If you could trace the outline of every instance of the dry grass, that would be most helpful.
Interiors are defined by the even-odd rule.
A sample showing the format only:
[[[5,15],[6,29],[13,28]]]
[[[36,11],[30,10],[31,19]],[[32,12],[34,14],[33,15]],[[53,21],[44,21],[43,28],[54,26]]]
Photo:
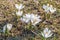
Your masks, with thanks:
[[[0,40],[5,40],[6,39],[6,40],[43,40],[41,39],[41,36],[38,36],[35,33],[40,34],[40,31],[42,30],[46,27],[50,28],[54,32],[55,35],[57,40],[60,40],[60,0],[53,0],[53,1],[50,1],[50,0],[38,0],[34,2],[33,0],[0,0],[0,28],[2,30],[3,27],[6,23],[12,23],[13,24],[13,27],[12,30],[10,31],[9,35],[6,34],[6,35],[2,33],[0,33],[0,36],[1,37]],[[36,25],[37,28],[33,29],[32,31],[34,31],[33,33],[31,31],[24,28],[24,25],[27,25],[25,23],[23,23],[19,19],[17,19],[17,17],[15,13],[16,13],[16,8],[15,8],[15,5],[16,3],[21,3],[25,5],[25,8],[21,10],[23,10],[24,13],[25,15],[26,13],[34,13],[34,14],[39,14],[41,16],[42,22]],[[52,4],[52,5],[57,8],[57,11],[54,14],[51,14],[51,13],[47,14],[44,11],[42,7],[43,4],[47,4],[47,3]],[[50,38],[50,40],[54,40],[53,37],[52,38]],[[47,15],[50,15],[50,16],[47,16]],[[34,33],[34,32],[36,32]],[[14,39],[15,38],[15,39]],[[48,39],[49,40],[49,39]]]

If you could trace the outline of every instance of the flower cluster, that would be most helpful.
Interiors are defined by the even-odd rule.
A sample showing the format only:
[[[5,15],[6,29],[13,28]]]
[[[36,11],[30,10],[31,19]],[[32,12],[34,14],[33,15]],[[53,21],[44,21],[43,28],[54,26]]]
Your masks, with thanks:
[[[32,14],[28,14],[22,15],[24,16],[20,19],[23,21],[26,23],[27,23],[31,22],[33,26],[34,25],[35,25],[41,21],[40,16],[36,15],[38,14],[34,15],[32,12]]]
[[[37,24],[42,21],[41,16],[37,14],[31,13],[25,14],[24,15],[22,10],[25,6],[22,4],[15,4],[15,6],[18,11],[16,11],[16,15],[18,16],[22,16],[18,19],[20,19],[20,21],[24,22],[28,24],[29,24],[29,23],[35,27],[36,25]],[[48,12],[54,13],[56,11],[56,7],[55,9],[52,5],[47,4],[46,6],[44,3],[43,8],[45,11],[45,12],[50,13]],[[47,28],[46,27],[43,31],[42,33],[41,31],[41,35],[45,38],[48,38],[52,36],[53,35],[52,31]],[[12,28],[12,24],[7,23],[7,24],[3,26],[3,31],[5,34],[6,28],[9,32]],[[35,3],[37,0],[34,0]],[[26,25],[29,26],[31,25]]]
[[[55,9],[52,5],[47,4],[46,6],[44,3],[43,8],[45,11],[45,12],[50,13],[48,12],[54,13],[56,11],[56,7]]]

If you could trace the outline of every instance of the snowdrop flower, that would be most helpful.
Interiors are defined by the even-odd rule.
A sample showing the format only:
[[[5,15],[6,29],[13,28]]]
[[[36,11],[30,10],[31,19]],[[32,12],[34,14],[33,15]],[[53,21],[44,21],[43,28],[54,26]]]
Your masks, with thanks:
[[[46,38],[47,38],[51,37],[53,33],[52,32],[52,31],[47,28],[46,27],[42,33],[41,31],[42,36]]]
[[[33,26],[34,25],[35,25],[41,21],[40,16],[32,14],[26,14],[23,16],[24,17],[20,19],[25,22],[26,23],[27,23],[31,22]]]
[[[36,15],[32,14],[31,19],[32,26],[33,25],[35,25],[41,21],[40,16],[39,17],[36,13]]]
[[[56,11],[56,8],[52,8],[54,7],[51,5],[50,6],[50,12],[53,13]]]
[[[6,30],[6,28],[9,32],[12,28],[12,24],[8,24],[10,23],[6,24],[3,28],[3,32],[7,31]]]
[[[22,16],[24,17],[20,19],[26,23],[30,22],[32,15],[33,14],[29,14],[29,13]]]
[[[23,12],[24,11],[19,11],[17,12],[16,13],[17,16],[22,16]]]
[[[49,4],[45,5],[43,5],[43,10],[44,8],[45,12],[49,13]]]
[[[54,13],[56,11],[56,7],[55,9],[52,5],[46,4],[48,5],[43,5],[43,10],[44,8],[45,12],[50,13],[48,12]]]
[[[18,4],[20,5],[16,4],[15,3],[15,7],[19,10],[23,9],[25,6],[22,5],[24,4]]]

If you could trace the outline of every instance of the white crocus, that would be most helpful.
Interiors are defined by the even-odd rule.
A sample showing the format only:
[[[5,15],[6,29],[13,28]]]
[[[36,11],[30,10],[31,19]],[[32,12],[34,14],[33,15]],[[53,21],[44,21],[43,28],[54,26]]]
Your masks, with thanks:
[[[26,14],[22,16],[24,17],[20,19],[25,22],[26,23],[27,23],[31,22],[33,26],[34,25],[35,25],[41,21],[40,16],[36,15],[32,13],[33,14]]]
[[[15,4],[15,7],[19,10],[23,9],[25,6],[22,4],[17,5],[19,4]]]
[[[41,31],[41,33],[44,38],[48,38],[52,36],[53,32],[52,34],[52,31],[47,28],[46,27],[42,33]]]
[[[7,31],[6,30],[6,28],[9,32],[12,28],[12,24],[8,24],[10,23],[6,24],[3,28],[3,32]]]
[[[44,8],[45,12],[49,13],[49,4],[45,5],[43,5],[43,10]]]
[[[56,11],[56,8],[52,8],[54,7],[51,5],[50,6],[50,12],[53,13]]]
[[[23,12],[24,11],[19,11],[17,12],[16,13],[17,16],[22,16]]]
[[[24,16],[20,19],[26,23],[30,22],[31,16],[30,14],[27,14],[23,15]]]
[[[31,21],[32,25],[35,25],[41,21],[40,16],[39,17],[36,13],[36,15],[32,14],[31,17]]]
[[[48,12],[54,13],[56,11],[56,7],[55,9],[52,5],[46,4],[48,5],[43,5],[43,10],[44,8],[45,12],[50,13]]]

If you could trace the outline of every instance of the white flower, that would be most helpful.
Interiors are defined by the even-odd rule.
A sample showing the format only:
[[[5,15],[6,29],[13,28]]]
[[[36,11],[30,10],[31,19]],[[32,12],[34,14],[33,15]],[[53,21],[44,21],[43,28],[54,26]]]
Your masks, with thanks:
[[[41,21],[40,16],[39,17],[36,13],[36,15],[32,14],[31,19],[32,26],[33,25],[35,25]]]
[[[43,5],[43,10],[44,8],[45,12],[49,13],[49,4],[45,5]]]
[[[23,12],[24,11],[19,11],[17,12],[16,13],[17,16],[22,16]]]
[[[50,13],[48,12],[54,13],[56,11],[56,7],[55,9],[52,5],[46,4],[48,5],[43,5],[43,10],[44,8],[45,12]]]
[[[27,23],[30,21],[31,17],[31,15],[30,14],[27,14],[23,15],[23,19],[22,17],[21,20]]]
[[[42,36],[46,38],[47,38],[51,37],[53,33],[52,32],[52,31],[47,28],[46,27],[42,33],[41,31]]]
[[[54,7],[51,5],[50,6],[50,12],[53,13],[56,11],[56,8],[52,8]]]
[[[21,18],[21,20],[27,23],[31,22],[33,26],[34,25],[35,25],[41,21],[40,16],[32,14],[26,14],[22,17],[24,18]]]
[[[25,6],[22,5],[24,4],[18,4],[20,5],[16,4],[15,3],[15,7],[19,10],[23,9]]]
[[[9,32],[12,28],[12,24],[8,24],[10,23],[6,24],[3,28],[3,32],[7,31],[6,30],[6,28]]]

